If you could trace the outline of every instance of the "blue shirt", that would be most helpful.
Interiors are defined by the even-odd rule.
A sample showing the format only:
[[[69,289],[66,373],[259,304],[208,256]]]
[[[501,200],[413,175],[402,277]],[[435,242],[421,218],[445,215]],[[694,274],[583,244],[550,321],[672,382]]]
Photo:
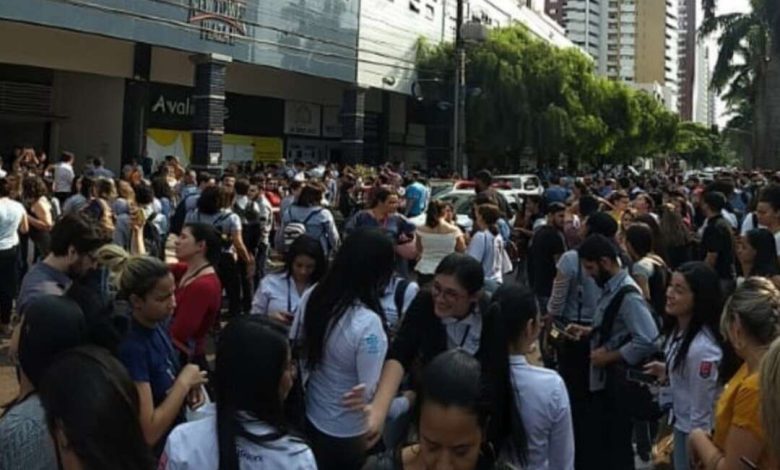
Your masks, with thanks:
[[[594,279],[583,270],[576,250],[569,250],[560,257],[557,267],[559,275],[555,280],[548,307],[548,312],[555,317],[563,319],[567,323],[572,321],[582,324],[592,324],[598,300],[601,295],[601,290],[597,285]]]
[[[602,345],[609,351],[619,351],[622,358],[628,365],[638,365],[657,350],[655,342],[659,334],[657,325],[647,304],[641,294],[641,290],[625,269],[621,269],[619,273],[612,277],[606,284],[598,301],[593,324],[594,332],[591,336],[591,344],[592,350],[598,348],[601,341],[598,329],[603,322],[605,311],[614,297],[624,285],[633,285],[636,289],[636,293],[626,293],[615,317],[610,338]],[[603,390],[606,378],[605,369],[590,365],[590,387],[591,391]]]
[[[427,188],[419,182],[414,182],[407,187],[405,193],[405,197],[407,201],[407,216],[411,217],[415,217],[423,213],[426,207],[428,194]]]
[[[180,367],[168,333],[163,322],[151,329],[144,326],[133,319],[128,332],[119,349],[119,357],[134,382],[149,383],[152,393],[153,401],[155,408],[164,401],[178,374]]]

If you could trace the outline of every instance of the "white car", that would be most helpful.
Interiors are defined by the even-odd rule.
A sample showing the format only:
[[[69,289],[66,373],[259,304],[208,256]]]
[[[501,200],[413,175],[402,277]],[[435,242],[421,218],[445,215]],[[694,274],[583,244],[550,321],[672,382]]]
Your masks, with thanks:
[[[456,217],[456,224],[467,232],[471,232],[473,225],[473,221],[471,218],[471,211],[476,194],[473,189],[456,189],[434,197],[435,199],[452,204]],[[517,189],[507,190],[499,189],[498,191],[506,198],[514,213],[517,213],[522,203],[522,197]],[[425,225],[426,214],[422,214],[409,220],[417,226]],[[514,217],[509,222],[511,226],[514,222]]]
[[[512,175],[502,175],[494,176],[493,179],[494,183],[505,182],[510,184],[513,189],[518,190],[521,195],[528,196],[532,195],[537,196],[542,196],[544,192],[544,188],[540,180],[536,175],[528,174],[514,174]]]

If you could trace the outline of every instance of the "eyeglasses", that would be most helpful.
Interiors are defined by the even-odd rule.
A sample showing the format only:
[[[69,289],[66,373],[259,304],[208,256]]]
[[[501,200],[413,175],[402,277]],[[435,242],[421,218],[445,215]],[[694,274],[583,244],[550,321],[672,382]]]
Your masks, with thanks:
[[[448,288],[443,288],[438,282],[434,281],[431,286],[431,290],[433,297],[437,297],[442,296],[445,301],[450,302],[455,302],[462,298],[466,296],[466,295],[454,289]]]

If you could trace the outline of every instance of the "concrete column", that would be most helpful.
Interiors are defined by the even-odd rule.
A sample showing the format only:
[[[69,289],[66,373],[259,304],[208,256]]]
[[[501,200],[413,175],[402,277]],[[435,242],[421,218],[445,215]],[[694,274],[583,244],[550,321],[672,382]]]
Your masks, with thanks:
[[[151,67],[151,45],[139,43],[134,45],[133,70],[133,80],[126,80],[123,116],[123,133],[121,163],[123,165],[136,157],[140,163],[146,144],[146,131],[148,127],[149,103],[149,83]]]
[[[365,103],[366,90],[358,87],[353,87],[344,91],[342,98],[341,114],[340,115],[342,127],[342,148],[343,162],[347,164],[355,164],[363,161],[364,131]]]
[[[193,145],[192,166],[199,169],[217,169],[221,167],[225,112],[225,87],[226,65],[232,61],[230,57],[217,54],[204,54],[191,57],[195,65],[195,92],[193,96],[193,102],[195,109],[192,131],[193,137]]]

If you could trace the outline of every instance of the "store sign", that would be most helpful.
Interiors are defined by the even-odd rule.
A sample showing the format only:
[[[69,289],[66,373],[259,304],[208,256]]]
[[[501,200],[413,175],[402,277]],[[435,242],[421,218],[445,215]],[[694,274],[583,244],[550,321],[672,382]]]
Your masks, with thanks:
[[[323,107],[322,132],[323,137],[334,138],[342,138],[342,126],[340,120],[340,107],[336,106]]]
[[[190,0],[190,10],[188,23],[199,26],[201,39],[228,44],[233,44],[236,36],[247,36],[245,19],[246,3],[240,0]]]
[[[296,135],[312,136],[316,137],[320,136],[321,118],[321,107],[315,104],[291,101],[285,102],[285,125],[284,130],[285,134]]]

